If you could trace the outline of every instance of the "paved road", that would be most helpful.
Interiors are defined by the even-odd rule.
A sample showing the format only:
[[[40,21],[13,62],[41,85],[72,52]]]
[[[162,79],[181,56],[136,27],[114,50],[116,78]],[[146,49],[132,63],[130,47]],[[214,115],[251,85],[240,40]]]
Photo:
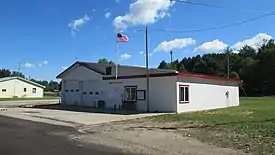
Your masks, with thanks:
[[[7,155],[108,155],[116,155],[123,154],[120,150],[98,145],[85,144],[75,141],[69,140],[68,135],[76,134],[77,133],[76,129],[64,127],[51,125],[47,124],[39,123],[6,117],[0,115],[0,154]]]
[[[14,100],[8,101],[0,101],[0,107],[4,108],[6,107],[10,107],[26,105],[36,105],[36,104],[40,105],[47,104],[45,105],[50,104],[52,104],[59,103],[59,99],[52,99],[44,100],[46,99],[42,99],[40,100],[18,100],[12,101]]]

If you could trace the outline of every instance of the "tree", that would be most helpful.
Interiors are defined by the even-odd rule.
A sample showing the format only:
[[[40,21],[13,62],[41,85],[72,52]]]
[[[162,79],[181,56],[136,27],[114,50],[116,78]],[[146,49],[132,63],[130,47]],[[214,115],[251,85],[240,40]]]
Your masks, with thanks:
[[[247,45],[242,47],[237,53],[233,53],[232,49],[228,48],[222,53],[215,53],[202,55],[198,55],[193,57],[184,58],[180,61],[176,60],[170,64],[162,60],[158,68],[163,69],[174,69],[179,71],[204,74],[222,77],[227,78],[232,78],[241,79],[243,82],[243,86],[246,91],[248,95],[254,96],[263,95],[275,95],[275,45],[274,40],[266,40],[262,46],[258,49],[254,49],[253,47]]]
[[[106,58],[103,58],[99,59],[97,63],[102,64],[107,64],[114,65],[116,64],[112,61],[108,61]]]
[[[8,69],[0,69],[0,78],[9,77],[11,76],[11,71]]]
[[[20,77],[25,78],[25,76],[22,72],[14,71],[13,71],[11,75],[12,76]]]
[[[169,69],[169,66],[167,62],[163,60],[163,62],[162,60],[158,67],[158,69]]]

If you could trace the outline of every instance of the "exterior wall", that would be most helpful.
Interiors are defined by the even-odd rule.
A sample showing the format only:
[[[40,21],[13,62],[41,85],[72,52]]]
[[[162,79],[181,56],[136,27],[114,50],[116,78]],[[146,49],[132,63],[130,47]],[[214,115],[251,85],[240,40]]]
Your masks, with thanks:
[[[12,79],[14,80],[11,80],[0,82],[0,98],[10,98],[14,97],[23,98],[42,98],[43,96],[43,92],[44,92],[43,88],[38,87],[20,80],[16,79]],[[36,88],[36,93],[32,93],[32,89],[35,88]],[[2,92],[2,89],[6,89],[7,90],[6,92]],[[28,91],[24,92],[24,88],[28,89],[26,90]]]
[[[157,111],[160,112],[175,112],[177,111],[176,100],[176,78],[177,77],[174,76],[170,77],[160,77],[150,78],[149,82],[150,84],[150,89],[149,96],[150,104],[149,108],[151,112]],[[112,98],[118,97],[117,102],[121,104],[121,99],[123,99],[123,95],[122,97],[121,96],[124,92],[124,87],[127,86],[137,86],[137,90],[146,90],[146,78],[134,78],[132,79],[126,79],[118,80],[121,84],[110,84],[113,85],[118,85],[116,90],[121,90],[118,94],[113,96]],[[137,106],[137,110],[140,111],[147,111],[147,104],[146,99],[144,100],[137,100],[136,104]],[[110,107],[114,107],[113,106],[109,105],[113,103],[114,99],[107,101],[107,103]],[[106,82],[111,83],[116,82],[116,80],[106,80]]]
[[[102,75],[99,74],[85,67],[81,66],[76,66],[73,70],[65,75],[62,80],[61,100],[61,104],[74,105],[80,105],[81,103],[82,98],[83,88],[85,85],[86,84],[85,81],[90,81],[101,82],[102,80]],[[77,91],[78,89],[78,93]]]
[[[81,66],[76,66],[78,67],[75,67],[72,71],[67,73],[62,79],[63,80],[80,80],[78,81],[83,80],[100,80],[102,79],[102,75],[99,74],[85,67]]]
[[[185,82],[177,82],[177,104],[178,108],[177,112],[179,113],[192,111],[196,111],[213,109],[229,107],[234,106],[238,106],[239,104],[239,90],[238,86],[227,86],[208,84],[189,83]],[[182,104],[180,103],[179,94],[179,86],[182,85],[188,85],[189,87],[189,102],[187,103]],[[229,97],[226,97],[225,93],[228,91],[229,93]]]

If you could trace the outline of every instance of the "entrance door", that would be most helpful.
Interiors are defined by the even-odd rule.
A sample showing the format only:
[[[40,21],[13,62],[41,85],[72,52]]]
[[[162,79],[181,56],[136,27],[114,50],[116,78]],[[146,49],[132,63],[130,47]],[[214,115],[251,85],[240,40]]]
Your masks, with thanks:
[[[119,106],[122,106],[123,96],[124,87],[122,83],[111,83],[113,84],[109,84],[109,88],[110,88],[108,92],[107,108],[114,108],[115,105],[118,109]]]

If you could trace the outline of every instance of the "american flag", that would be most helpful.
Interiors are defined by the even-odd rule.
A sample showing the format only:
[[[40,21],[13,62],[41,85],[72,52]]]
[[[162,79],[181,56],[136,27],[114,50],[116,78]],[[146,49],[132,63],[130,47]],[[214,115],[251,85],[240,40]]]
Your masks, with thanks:
[[[119,33],[117,35],[117,42],[128,42],[129,40],[129,39],[126,35]]]

